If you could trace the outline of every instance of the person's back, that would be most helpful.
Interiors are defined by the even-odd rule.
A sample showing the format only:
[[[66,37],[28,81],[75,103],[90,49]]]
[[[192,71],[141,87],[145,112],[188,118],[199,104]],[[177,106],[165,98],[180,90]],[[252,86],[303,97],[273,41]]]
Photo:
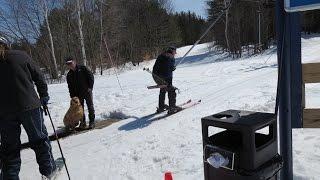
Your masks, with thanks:
[[[28,55],[22,51],[14,50],[8,50],[5,59],[0,60],[0,81],[4,86],[0,90],[0,108],[1,110],[0,115],[9,114],[19,113],[41,107],[41,104],[37,94],[34,88],[34,82],[36,83],[38,92],[40,97],[44,97],[48,96],[47,90],[47,86],[44,81],[43,77],[39,76],[39,73]]]
[[[182,108],[176,106],[176,97],[175,88],[172,84],[173,74],[174,69],[175,71],[175,61],[174,57],[176,54],[176,48],[172,46],[170,46],[167,50],[158,56],[154,65],[152,75],[154,80],[157,84],[158,85],[166,85],[166,87],[162,88],[160,88],[159,99],[159,103],[158,107],[157,112],[161,112],[165,110],[165,109],[169,109],[168,114],[173,113]],[[168,91],[169,106],[165,104],[165,95]]]
[[[173,55],[167,52],[163,52],[165,53],[160,54],[157,58],[155,63],[153,67],[153,73],[158,76],[165,79],[168,78],[172,78],[172,72],[174,69],[175,61]]]
[[[1,141],[0,152],[1,163],[2,169],[0,175],[0,179],[6,179],[19,180],[19,174],[21,165],[20,148],[21,143],[20,139],[21,131],[21,125],[23,126],[28,136],[29,142],[36,155],[37,162],[39,166],[39,170],[43,177],[49,178],[53,177],[56,171],[56,166],[52,154],[51,147],[43,117],[41,106],[46,107],[49,100],[47,89],[47,85],[38,67],[34,65],[31,59],[25,52],[10,50],[10,46],[6,38],[0,37],[0,80],[3,85],[0,89],[0,109],[0,143]],[[40,100],[34,88],[34,84],[36,85],[40,98]]]

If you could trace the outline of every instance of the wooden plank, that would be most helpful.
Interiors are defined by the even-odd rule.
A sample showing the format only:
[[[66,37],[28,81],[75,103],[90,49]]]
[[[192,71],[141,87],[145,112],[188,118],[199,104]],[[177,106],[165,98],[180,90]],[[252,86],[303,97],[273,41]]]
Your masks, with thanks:
[[[84,129],[75,128],[78,130],[72,131],[67,131],[62,127],[58,128],[56,131],[59,139],[64,138],[71,136],[82,134],[92,130],[102,129],[120,121],[120,119],[105,119],[107,120],[96,121],[95,128],[93,129],[89,129],[88,127]],[[28,142],[24,142],[26,143],[22,143],[20,147],[20,150],[22,150],[30,148],[30,143]],[[57,140],[55,134],[52,134],[48,136],[50,141],[55,141]]]
[[[320,109],[304,109],[303,112],[303,127],[306,128],[320,128]]]
[[[147,89],[152,89],[161,88],[159,89],[164,88],[165,88],[168,86],[166,85],[156,85],[152,86],[147,86]]]
[[[302,66],[303,82],[306,83],[320,83],[320,63],[309,63],[307,64],[303,64]]]

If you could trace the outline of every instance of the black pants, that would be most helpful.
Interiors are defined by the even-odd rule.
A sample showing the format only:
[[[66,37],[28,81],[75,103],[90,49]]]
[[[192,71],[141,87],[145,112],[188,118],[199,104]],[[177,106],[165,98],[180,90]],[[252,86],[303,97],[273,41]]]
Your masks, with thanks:
[[[2,169],[0,175],[0,180],[19,180],[19,174],[21,165],[20,150],[21,140],[20,142],[21,126],[22,125],[27,133],[30,144],[36,155],[36,159],[39,166],[39,170],[42,175],[48,176],[54,171],[56,167],[52,153],[50,142],[48,138],[48,134],[45,126],[43,116],[42,111],[40,108],[32,110],[26,112],[8,116],[0,117],[0,131],[1,137],[0,156],[2,163]]]
[[[165,106],[165,98],[166,92],[168,92],[169,106],[170,107],[175,107],[176,105],[176,94],[175,89],[172,85],[172,77],[170,78],[162,78],[158,76],[154,75],[153,74],[153,78],[157,85],[161,85],[166,84],[167,86],[166,88],[162,88],[160,89],[159,98],[159,104],[158,108],[161,109],[163,109]]]
[[[95,112],[94,108],[93,99],[92,91],[90,91],[84,95],[79,97],[80,102],[83,108],[84,108],[84,102],[85,100],[88,109],[89,115],[89,123],[91,123],[95,121]],[[86,118],[85,113],[83,117],[83,122],[87,121],[86,120]]]

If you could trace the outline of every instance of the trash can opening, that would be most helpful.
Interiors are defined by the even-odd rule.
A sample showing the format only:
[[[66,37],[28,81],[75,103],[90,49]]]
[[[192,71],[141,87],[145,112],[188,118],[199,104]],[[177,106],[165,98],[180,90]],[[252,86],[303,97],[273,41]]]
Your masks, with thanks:
[[[212,116],[215,118],[222,119],[228,119],[234,116],[230,115],[231,114],[216,114]]]
[[[255,143],[256,151],[258,151],[262,149],[266,146],[273,142],[275,137],[274,138],[273,128],[273,124],[266,126],[255,131]]]
[[[223,131],[213,135],[209,137],[209,141],[216,146],[218,146],[224,148],[224,149],[232,151],[240,149],[243,147],[243,141],[241,132],[232,130],[227,130],[227,129]]]

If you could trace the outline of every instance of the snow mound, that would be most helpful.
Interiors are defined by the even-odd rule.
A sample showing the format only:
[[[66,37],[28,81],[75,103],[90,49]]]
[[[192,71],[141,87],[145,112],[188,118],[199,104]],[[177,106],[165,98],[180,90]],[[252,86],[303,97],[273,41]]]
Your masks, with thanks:
[[[106,119],[118,119],[122,120],[130,118],[131,117],[125,114],[120,110],[115,110],[111,112],[110,112],[107,114],[102,115],[103,118]]]

